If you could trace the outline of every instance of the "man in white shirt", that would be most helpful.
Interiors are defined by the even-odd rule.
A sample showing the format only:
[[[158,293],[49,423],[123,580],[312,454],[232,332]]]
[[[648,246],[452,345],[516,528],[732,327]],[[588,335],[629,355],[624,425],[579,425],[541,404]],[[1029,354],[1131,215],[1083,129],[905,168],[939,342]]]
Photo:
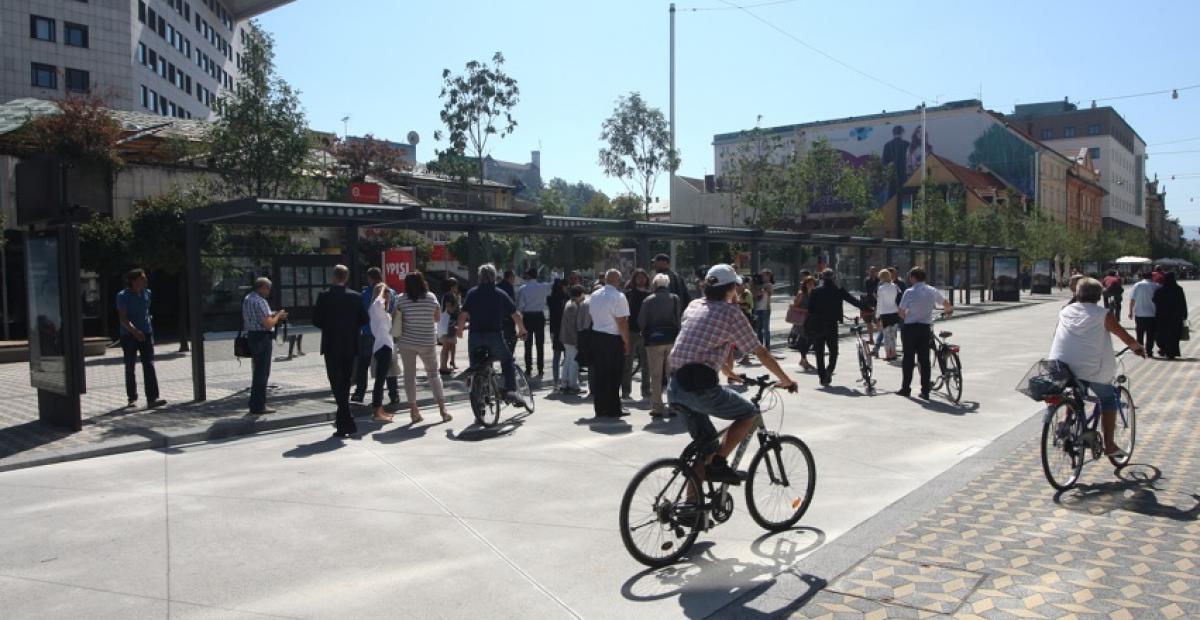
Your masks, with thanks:
[[[1137,342],[1144,347],[1147,357],[1153,357],[1152,352],[1154,345],[1156,307],[1153,300],[1154,294],[1160,286],[1152,281],[1153,274],[1149,271],[1145,271],[1140,274],[1140,281],[1132,287],[1130,294],[1131,302],[1129,312],[1129,317],[1135,320],[1136,336]]]
[[[630,353],[629,308],[625,295],[618,289],[621,279],[620,272],[611,268],[605,275],[605,286],[592,294],[588,305],[592,324],[592,332],[590,344],[592,352],[592,363],[589,374],[594,377],[592,383],[594,412],[597,418],[618,418],[629,414],[621,408],[620,393],[624,357]]]
[[[543,349],[544,345],[547,301],[551,288],[551,282],[538,282],[536,269],[529,269],[525,274],[525,279],[517,291],[516,302],[517,307],[522,316],[528,336],[525,341],[525,372],[527,376],[532,376],[531,370],[536,339],[537,376],[544,375]]]
[[[926,273],[922,267],[913,267],[909,273],[910,287],[904,291],[899,306],[899,314],[903,321],[901,332],[903,347],[902,372],[902,387],[896,394],[909,397],[914,365],[919,365],[921,384],[920,398],[928,400],[931,384],[930,350],[931,350],[933,314],[939,304],[947,315],[953,311],[952,304],[936,289],[926,284]]]

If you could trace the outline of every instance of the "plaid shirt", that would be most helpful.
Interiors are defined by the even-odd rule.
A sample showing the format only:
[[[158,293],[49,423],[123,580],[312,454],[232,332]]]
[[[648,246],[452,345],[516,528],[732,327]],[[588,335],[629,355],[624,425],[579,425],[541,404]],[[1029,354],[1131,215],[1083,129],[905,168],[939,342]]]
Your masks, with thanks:
[[[263,319],[267,318],[271,313],[267,300],[257,293],[257,291],[253,291],[245,297],[242,305],[243,325],[243,331],[249,332],[256,331],[272,331],[263,326]]]
[[[759,344],[758,337],[738,305],[701,299],[692,302],[683,313],[681,329],[670,354],[669,362],[672,371],[692,363],[702,363],[719,372],[732,346],[736,346],[739,350],[749,352],[755,350]]]

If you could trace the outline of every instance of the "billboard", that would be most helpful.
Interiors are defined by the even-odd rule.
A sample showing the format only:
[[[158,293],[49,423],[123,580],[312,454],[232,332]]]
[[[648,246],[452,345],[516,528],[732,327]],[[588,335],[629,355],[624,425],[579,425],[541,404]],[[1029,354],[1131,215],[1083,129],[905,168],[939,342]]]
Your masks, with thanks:
[[[384,250],[382,254],[382,261],[385,284],[399,293],[404,293],[404,279],[411,272],[415,270],[415,249],[411,247],[403,247],[399,248],[392,248]]]
[[[993,301],[1019,301],[1019,256],[994,256],[993,261],[993,272],[994,276],[993,287]]]

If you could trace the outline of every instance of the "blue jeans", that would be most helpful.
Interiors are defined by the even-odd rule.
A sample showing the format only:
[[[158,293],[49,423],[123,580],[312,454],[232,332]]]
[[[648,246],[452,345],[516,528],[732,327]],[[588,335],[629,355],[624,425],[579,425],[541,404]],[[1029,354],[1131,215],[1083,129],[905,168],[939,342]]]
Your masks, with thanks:
[[[1099,382],[1091,382],[1080,380],[1078,381],[1085,390],[1090,390],[1098,399],[1102,412],[1116,412],[1119,407],[1119,397],[1117,389],[1112,384]]]
[[[269,331],[249,331],[247,335],[251,351],[252,381],[249,402],[249,410],[253,413],[260,413],[266,408],[266,389],[271,367],[273,351],[273,333]]]
[[[468,352],[471,365],[474,367],[483,361],[483,357],[476,352],[478,348],[487,348],[487,354],[492,358],[500,362],[505,388],[509,392],[515,391],[515,375],[512,351],[508,346],[503,334],[499,332],[477,332],[472,330],[468,332]]]
[[[755,310],[754,314],[756,318],[759,339],[763,346],[770,350],[770,310]]]
[[[120,335],[125,373],[125,382],[128,400],[132,402],[138,400],[137,386],[135,374],[135,363],[140,355],[143,369],[144,386],[148,404],[158,400],[159,392],[154,361],[154,351],[153,334],[147,334],[144,340],[139,342],[131,335]]]
[[[737,392],[718,386],[694,392],[686,391],[673,376],[668,384],[668,397],[671,405],[681,405],[687,409],[684,420],[690,434],[703,455],[715,452],[719,444],[717,439],[718,434],[709,416],[731,421],[742,420],[756,415],[758,411],[754,404]]]

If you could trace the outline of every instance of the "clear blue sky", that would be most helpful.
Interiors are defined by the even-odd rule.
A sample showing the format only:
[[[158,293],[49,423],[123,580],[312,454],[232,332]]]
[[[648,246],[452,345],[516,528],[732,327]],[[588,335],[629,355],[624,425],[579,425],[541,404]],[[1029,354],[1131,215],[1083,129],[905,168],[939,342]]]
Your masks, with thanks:
[[[341,117],[350,114],[350,132],[402,140],[410,129],[422,135],[417,155],[423,162],[434,156],[433,131],[439,128],[441,69],[459,70],[468,59],[484,59],[500,49],[521,89],[517,132],[494,144],[495,158],[526,162],[531,150],[542,149],[543,176],[587,181],[612,194],[623,190],[620,182],[605,177],[596,163],[600,125],[618,96],[636,89],[666,113],[668,101],[668,2],[640,0],[578,1],[490,1],[298,0],[260,18],[276,37],[279,73],[299,90],[313,128],[342,132]],[[1136,3],[1105,0],[1085,3],[1018,0],[987,6],[954,0],[888,3],[862,0],[777,2],[745,0],[753,13],[848,64],[931,100],[975,98],[981,89],[986,107],[1008,113],[1015,103],[1069,98],[1087,106],[1093,99],[1200,84],[1199,2],[1185,1]],[[813,52],[739,10],[686,10],[727,7],[719,0],[677,2],[677,127],[683,174],[699,176],[712,171],[712,135],[752,126],[761,113],[764,125],[778,125],[915,107],[918,98],[872,81]],[[1166,95],[1110,101],[1150,145],[1149,173],[1167,177],[1168,209],[1186,224],[1200,225],[1200,174],[1189,180],[1168,180],[1171,174],[1200,173],[1200,90],[1181,91],[1178,101]],[[1155,151],[1195,151],[1190,153],[1154,155]],[[665,176],[657,193],[666,196]],[[1195,138],[1167,146],[1158,143]]]

